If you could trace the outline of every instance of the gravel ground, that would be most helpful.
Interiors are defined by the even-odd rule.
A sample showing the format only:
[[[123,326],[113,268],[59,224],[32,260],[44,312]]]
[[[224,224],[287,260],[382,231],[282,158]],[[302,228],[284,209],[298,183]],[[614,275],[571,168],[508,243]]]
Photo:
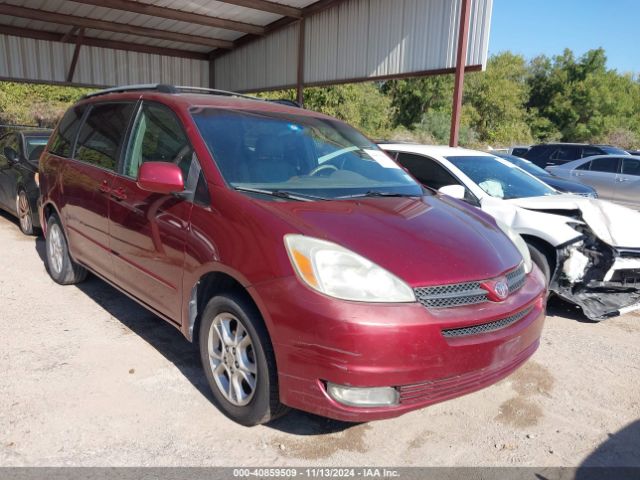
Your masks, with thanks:
[[[321,465],[344,466],[567,466],[590,465],[640,466],[640,315],[636,313],[597,324],[585,322],[572,308],[560,303],[551,303],[541,347],[530,361],[509,378],[488,389],[391,420],[351,426],[296,412],[268,426],[245,428],[230,422],[212,405],[195,350],[180,333],[95,277],[78,286],[63,287],[51,282],[43,267],[44,240],[22,236],[14,220],[0,213],[0,400],[0,466],[187,466],[300,466]]]

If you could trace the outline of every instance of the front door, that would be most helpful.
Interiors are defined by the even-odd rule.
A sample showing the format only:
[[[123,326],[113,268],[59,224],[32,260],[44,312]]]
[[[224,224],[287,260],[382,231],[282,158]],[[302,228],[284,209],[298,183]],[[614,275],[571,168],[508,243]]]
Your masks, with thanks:
[[[180,196],[151,193],[141,190],[136,183],[139,168],[142,163],[149,161],[173,162],[181,167],[186,186],[188,184],[191,168],[196,162],[193,150],[179,120],[169,108],[160,104],[144,102],[138,112],[126,150],[121,171],[113,185],[110,212],[111,246],[114,253],[114,265],[118,284],[153,309],[176,322],[180,323],[184,254],[192,203]]]
[[[617,182],[616,195],[616,201],[632,208],[640,209],[640,158],[622,158],[621,173],[617,175],[616,184]]]

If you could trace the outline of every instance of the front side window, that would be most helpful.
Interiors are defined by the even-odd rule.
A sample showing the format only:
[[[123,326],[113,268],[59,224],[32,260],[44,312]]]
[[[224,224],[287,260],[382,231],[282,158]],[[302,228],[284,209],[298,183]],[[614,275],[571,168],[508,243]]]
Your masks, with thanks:
[[[505,160],[490,156],[451,156],[446,158],[466,175],[486,193],[493,197],[504,199],[511,199],[542,196],[554,195],[558,192]]]
[[[580,158],[579,151],[579,147],[567,146],[561,146],[550,158],[554,160],[569,161],[574,160]]]
[[[221,173],[229,185],[237,189],[257,189],[270,192],[283,192],[303,194],[329,199],[345,198],[370,194],[422,196],[422,188],[384,152],[354,129],[340,121],[303,115],[275,112],[223,110],[211,108],[200,108],[192,111],[193,118]]]
[[[420,155],[403,152],[399,152],[397,158],[398,162],[404,167],[421,183],[433,189],[437,190],[445,186],[454,185],[459,185],[460,183],[456,178],[443,167],[433,160]]]
[[[614,157],[604,157],[595,159],[591,162],[591,166],[590,170],[603,173],[617,173],[618,171],[619,159]]]
[[[640,176],[640,159],[623,159],[623,164],[622,173],[628,175]]]
[[[607,154],[610,155],[628,155],[630,154],[626,151],[616,147],[610,146],[600,146],[599,148]]]
[[[92,107],[79,133],[74,157],[80,161],[110,170],[115,170],[117,165],[119,151],[123,141],[134,106],[134,103],[109,103],[107,104],[99,104]]]
[[[86,108],[83,104],[79,106],[75,106],[69,109],[60,121],[51,144],[50,153],[62,157],[68,158],[72,155],[73,143],[81,121]]]
[[[179,120],[169,108],[159,104],[145,103],[137,116],[125,157],[123,172],[127,177],[136,178],[141,164],[149,161],[174,163],[181,168],[185,182],[187,181],[194,152]]]
[[[588,146],[583,148],[582,153],[582,157],[599,156],[597,155],[607,154],[602,149],[595,147]]]

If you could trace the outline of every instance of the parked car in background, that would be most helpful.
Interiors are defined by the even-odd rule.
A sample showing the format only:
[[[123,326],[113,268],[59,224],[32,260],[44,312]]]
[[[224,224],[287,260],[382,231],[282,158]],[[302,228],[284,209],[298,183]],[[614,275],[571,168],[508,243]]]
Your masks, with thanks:
[[[229,418],[246,425],[262,424],[286,412],[287,406],[346,421],[365,421],[391,417],[487,386],[503,378],[529,358],[537,348],[545,314],[546,293],[543,275],[533,266],[525,244],[506,227],[499,228],[491,217],[457,200],[425,190],[377,146],[343,122],[315,112],[234,94],[159,85],[123,88],[91,94],[68,110],[62,119],[41,162],[41,216],[45,226],[47,270],[60,285],[81,282],[89,270],[114,285],[182,331],[185,336],[199,345],[202,363],[215,402]]]
[[[640,156],[618,156],[608,155],[590,157],[578,160],[561,165],[547,167],[548,171],[554,175],[573,181],[577,181],[595,188],[599,197],[622,204],[635,209],[640,209]]]
[[[530,146],[511,146],[513,147],[501,148],[489,148],[490,153],[496,154],[500,153],[501,154],[513,155],[521,157],[523,155],[530,149]]]
[[[554,165],[558,165],[582,158],[598,155],[629,155],[626,151],[616,147],[608,145],[597,145],[565,143],[550,143],[549,144],[533,145],[522,157],[543,168]]]
[[[16,130],[4,134],[0,139],[0,207],[18,218],[21,231],[27,235],[32,235],[40,226],[37,211],[37,205],[39,190],[35,176],[38,170],[38,161],[48,141],[51,132],[47,130]]]
[[[587,317],[597,321],[640,308],[640,213],[615,204],[594,199],[559,193],[538,179],[503,159],[487,153],[457,148],[420,145],[394,144],[382,144],[382,148],[392,155],[424,185],[463,200],[482,209],[521,235],[528,246],[533,260],[545,274],[551,290],[563,298],[580,306]]]
[[[525,159],[512,155],[491,152],[488,152],[508,161],[513,164],[521,168],[530,174],[541,180],[558,191],[564,193],[569,193],[597,199],[597,194],[595,189],[589,186],[573,181],[564,179],[554,175]]]

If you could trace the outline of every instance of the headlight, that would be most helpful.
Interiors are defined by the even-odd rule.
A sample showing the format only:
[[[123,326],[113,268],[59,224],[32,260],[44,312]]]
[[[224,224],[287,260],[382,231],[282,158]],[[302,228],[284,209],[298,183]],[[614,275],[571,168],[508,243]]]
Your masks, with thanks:
[[[520,235],[517,233],[510,227],[500,220],[496,219],[496,222],[499,227],[510,239],[515,245],[523,258],[524,262],[525,271],[527,274],[531,272],[532,268],[532,261],[531,257],[530,252],[527,245]]]
[[[286,248],[293,266],[300,279],[312,288],[326,295],[340,299],[365,302],[392,303],[415,302],[415,296],[412,289],[405,283],[394,275],[359,255],[336,244],[326,241],[300,235],[286,235],[284,239]]]

